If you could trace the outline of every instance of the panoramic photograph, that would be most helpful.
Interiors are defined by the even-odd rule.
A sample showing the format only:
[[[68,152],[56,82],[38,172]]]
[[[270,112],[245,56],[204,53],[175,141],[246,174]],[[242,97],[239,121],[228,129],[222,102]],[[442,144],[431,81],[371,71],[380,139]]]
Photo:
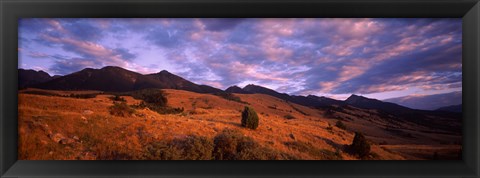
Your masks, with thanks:
[[[18,160],[462,160],[462,18],[211,18],[20,18],[18,22]]]

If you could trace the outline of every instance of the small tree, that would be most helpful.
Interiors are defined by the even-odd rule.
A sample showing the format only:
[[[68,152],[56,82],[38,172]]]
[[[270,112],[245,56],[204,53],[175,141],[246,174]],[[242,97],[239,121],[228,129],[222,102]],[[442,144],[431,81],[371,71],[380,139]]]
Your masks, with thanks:
[[[363,157],[367,156],[370,152],[370,145],[367,141],[363,134],[359,133],[360,132],[355,132],[355,135],[352,143],[350,146],[352,150],[353,151],[361,157]]]
[[[241,123],[243,127],[246,127],[251,129],[255,129],[258,127],[259,119],[257,113],[251,108],[247,106],[246,105],[242,113],[242,118]]]

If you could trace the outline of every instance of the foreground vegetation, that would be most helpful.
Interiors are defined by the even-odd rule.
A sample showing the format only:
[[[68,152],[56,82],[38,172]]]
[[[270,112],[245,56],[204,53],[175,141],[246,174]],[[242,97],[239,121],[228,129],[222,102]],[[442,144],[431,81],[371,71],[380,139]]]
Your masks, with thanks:
[[[207,160],[324,160],[389,159],[401,160],[405,158],[396,151],[400,147],[390,147],[386,144],[380,146],[366,137],[355,139],[355,125],[349,120],[322,118],[323,112],[279,100],[273,97],[252,94],[234,95],[249,104],[234,101],[213,95],[174,90],[161,90],[151,91],[145,90],[136,92],[122,93],[78,92],[74,93],[65,91],[38,91],[19,95],[19,159],[38,160]],[[458,148],[454,147],[444,151],[437,148],[436,158],[443,159],[448,152]],[[73,97],[76,95],[95,95],[95,97]],[[368,152],[361,149],[365,147],[364,142],[370,146]],[[431,159],[433,152],[429,152],[427,159]]]

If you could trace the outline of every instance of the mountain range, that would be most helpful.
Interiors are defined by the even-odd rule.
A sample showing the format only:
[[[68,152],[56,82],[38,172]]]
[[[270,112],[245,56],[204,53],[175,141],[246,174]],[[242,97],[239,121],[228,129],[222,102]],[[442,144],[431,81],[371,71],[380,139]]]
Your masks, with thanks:
[[[127,70],[120,67],[109,66],[99,69],[86,68],[77,72],[63,76],[51,76],[47,73],[43,71],[39,71],[18,69],[19,82],[18,84],[20,89],[29,87],[34,88],[54,90],[95,90],[111,92],[123,92],[151,88],[184,90],[199,93],[221,93],[225,92],[229,93],[250,94],[256,93],[269,95],[276,97],[285,101],[316,108],[323,108],[333,106],[344,106],[348,105],[364,109],[375,109],[384,111],[390,113],[407,116],[410,114],[420,112],[417,110],[397,104],[364,97],[353,94],[344,101],[332,99],[327,97],[311,95],[306,96],[292,95],[284,93],[280,93],[274,90],[261,86],[250,84],[242,88],[235,86],[231,86],[224,91],[207,85],[199,85],[164,70],[157,73],[143,75],[139,73]],[[458,105],[457,107],[443,108],[439,107],[438,111],[458,112]]]
[[[48,80],[44,82],[27,85],[28,87],[55,90],[96,90],[112,92],[124,92],[150,88],[169,89],[174,89],[185,90],[200,93],[209,93],[222,92],[222,90],[205,85],[198,85],[168,72],[164,70],[158,73],[144,75],[118,67],[108,66],[100,69],[87,68],[71,74]],[[19,81],[30,81],[30,78],[24,78],[19,76]],[[41,77],[32,77],[36,79]],[[19,73],[24,72],[19,70]]]
[[[20,88],[24,88],[28,86],[34,85],[40,83],[46,82],[53,79],[60,77],[61,76],[51,76],[47,73],[43,71],[37,71],[29,69],[29,70],[22,69],[18,69],[18,87]]]
[[[396,103],[406,107],[419,109],[426,110],[436,110],[442,107],[444,107],[454,105],[458,105],[462,103],[462,92],[460,91],[454,91],[454,92],[438,94],[426,95],[413,95],[401,97],[387,99],[382,101]]]
[[[453,105],[439,108],[434,111],[441,111],[454,112],[461,113],[462,111],[462,104],[458,104],[460,105]]]

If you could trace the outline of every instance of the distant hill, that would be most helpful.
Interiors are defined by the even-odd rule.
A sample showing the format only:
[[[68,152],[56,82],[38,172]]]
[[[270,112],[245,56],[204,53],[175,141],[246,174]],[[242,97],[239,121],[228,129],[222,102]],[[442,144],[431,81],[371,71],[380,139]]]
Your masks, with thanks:
[[[413,110],[413,109],[406,107],[393,103],[380,101],[380,100],[368,98],[361,96],[359,96],[354,94],[345,100],[346,104],[365,109],[377,109],[385,111],[390,113],[407,112]]]
[[[448,113],[435,111],[421,110],[413,109],[406,107],[393,103],[386,102],[361,96],[355,95],[351,95],[346,101],[345,99],[346,104],[359,108],[366,109],[375,109],[379,111],[384,114],[384,118],[390,115],[396,120],[402,120],[412,122],[421,125],[429,127],[434,127],[442,129],[458,131],[459,127],[449,128],[448,124],[444,124],[443,118],[448,118],[461,119],[461,114],[453,113]]]
[[[443,111],[452,112],[461,113],[462,111],[462,104],[458,104],[460,105],[455,105],[443,107],[437,109],[434,111]]]
[[[222,90],[212,87],[204,85],[198,85],[166,71],[162,71],[158,73],[152,74],[144,75],[118,67],[108,66],[100,69],[95,69],[87,68],[77,72],[68,75],[62,76],[46,82],[34,85],[32,87],[41,89],[64,90],[96,90],[118,92],[132,91],[149,88],[170,89],[175,89],[191,91],[201,93],[212,93],[221,92]]]
[[[407,96],[388,99],[384,100],[385,101],[394,103],[411,108],[425,110],[434,110],[439,108],[453,105],[457,105],[462,103],[462,92],[460,91],[456,91],[456,92],[428,95],[411,95]]]
[[[236,86],[231,86],[225,90],[225,92],[232,93],[248,94],[251,94],[251,92],[246,91],[239,87],[235,85]]]
[[[243,88],[243,90],[252,93],[257,93],[264,94],[272,96],[285,100],[289,101],[291,99],[290,96],[290,95],[284,93],[280,93],[274,90],[264,87],[252,84],[249,84]]]
[[[307,98],[316,100],[317,102],[321,103],[326,106],[337,105],[345,105],[345,102],[343,101],[330,98],[322,96],[308,95]]]
[[[154,74],[149,74],[145,76],[148,77],[154,80],[162,85],[162,87],[158,87],[158,88],[171,89],[176,89],[190,91],[200,93],[214,93],[223,92],[222,90],[206,85],[198,85],[183,78],[173,74],[165,70],[162,70],[161,72]]]
[[[344,105],[344,101],[335,100],[330,98],[324,97],[320,97],[312,95],[307,96],[289,95],[284,93],[280,93],[274,90],[260,86],[251,84],[249,84],[243,88],[243,91],[246,91],[251,93],[255,93],[264,94],[276,97],[284,100],[287,101],[306,106],[315,107],[324,107],[334,105]]]
[[[36,84],[45,82],[54,79],[49,74],[43,71],[37,71],[29,69],[29,70],[22,69],[18,69],[18,86],[19,88],[23,88]]]

